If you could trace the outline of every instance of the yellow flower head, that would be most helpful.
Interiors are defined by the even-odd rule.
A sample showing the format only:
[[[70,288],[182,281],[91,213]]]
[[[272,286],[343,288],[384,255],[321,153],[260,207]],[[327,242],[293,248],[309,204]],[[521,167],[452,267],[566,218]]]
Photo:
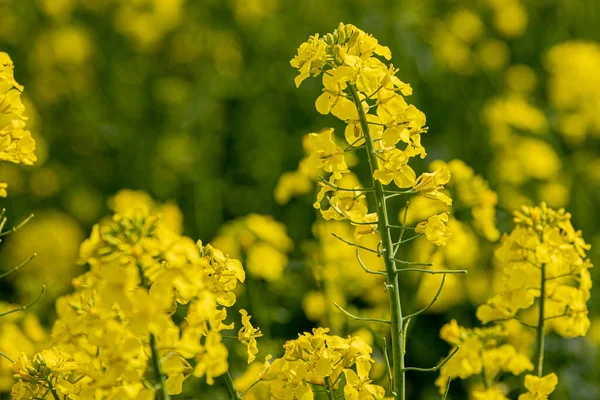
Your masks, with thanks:
[[[345,395],[350,399],[374,399],[381,398],[384,394],[384,388],[372,384],[369,378],[369,374],[373,360],[371,356],[372,349],[360,339],[355,337],[344,338],[328,334],[329,328],[315,328],[312,332],[299,335],[298,339],[289,341],[284,345],[285,353],[283,357],[274,361],[269,367],[265,374],[271,386],[271,394],[276,399],[301,399],[312,398],[313,394],[312,385],[321,386],[329,390],[335,390],[340,384],[342,373],[346,378]]]
[[[415,232],[419,234],[425,234],[428,240],[439,246],[447,244],[448,239],[452,237],[452,231],[445,225],[448,221],[448,213],[442,213],[431,217],[426,221],[419,223],[416,227]]]
[[[416,179],[416,181],[413,186],[414,190],[418,191],[422,195],[427,198],[440,200],[447,205],[452,205],[452,199],[447,195],[441,191],[450,180],[450,172],[444,167],[431,173],[424,173]]]
[[[242,316],[242,326],[238,333],[238,340],[247,346],[248,360],[248,364],[253,362],[258,351],[257,343],[256,338],[264,336],[263,335],[259,328],[254,328],[250,322],[251,317],[245,309],[241,309],[240,313]]]
[[[525,387],[528,391],[528,393],[519,395],[519,400],[543,400],[548,399],[548,396],[553,392],[556,387],[558,383],[558,379],[556,374],[552,373],[543,377],[539,377],[532,375],[526,375],[525,380]]]
[[[23,115],[25,108],[21,100],[21,94],[24,88],[15,81],[14,76],[14,66],[11,59],[8,54],[0,51],[0,160],[9,161],[15,163],[22,163],[28,165],[32,165],[37,159],[34,153],[35,147],[35,142],[29,131],[25,129],[27,118]],[[0,197],[6,197],[6,183],[0,183]]]
[[[523,206],[521,210],[515,212],[515,229],[503,238],[501,246],[495,251],[502,276],[502,284],[496,294],[477,310],[477,316],[484,323],[518,317],[519,311],[531,308],[539,298],[543,268],[545,285],[545,316],[548,325],[565,337],[584,336],[590,326],[586,304],[590,296],[591,282],[588,269],[592,266],[585,253],[591,247],[583,240],[581,231],[576,231],[571,224],[571,215],[563,209],[553,210],[543,203],[538,207]]]

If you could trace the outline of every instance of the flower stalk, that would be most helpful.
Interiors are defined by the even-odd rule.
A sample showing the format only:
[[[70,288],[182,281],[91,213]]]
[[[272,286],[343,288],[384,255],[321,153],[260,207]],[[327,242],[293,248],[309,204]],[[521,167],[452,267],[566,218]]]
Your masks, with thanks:
[[[391,314],[390,321],[392,356],[392,391],[395,395],[395,400],[405,400],[405,392],[404,353],[402,349],[403,325],[402,308],[399,290],[399,284],[396,269],[396,263],[393,258],[393,241],[389,227],[387,209],[383,186],[381,182],[372,178],[378,221],[378,227],[381,237],[382,248],[381,255],[384,260]],[[361,128],[364,135],[370,168],[372,177],[378,168],[377,153],[365,114],[355,85],[350,83],[349,88],[355,106],[358,112]]]
[[[230,395],[230,399],[233,400],[241,400],[242,398],[235,386],[234,383],[233,379],[229,371],[227,371],[223,376]]]
[[[152,356],[152,363],[153,367],[154,377],[158,385],[157,396],[156,396],[158,400],[169,400],[170,398],[166,388],[166,382],[165,375],[162,371],[160,363],[160,356],[158,351],[158,347],[156,342],[156,338],[154,334],[150,334],[150,345]]]
[[[543,375],[544,350],[545,334],[545,303],[546,269],[545,263],[541,265],[540,294],[539,314],[538,323],[536,330],[536,370],[537,376],[542,377]]]

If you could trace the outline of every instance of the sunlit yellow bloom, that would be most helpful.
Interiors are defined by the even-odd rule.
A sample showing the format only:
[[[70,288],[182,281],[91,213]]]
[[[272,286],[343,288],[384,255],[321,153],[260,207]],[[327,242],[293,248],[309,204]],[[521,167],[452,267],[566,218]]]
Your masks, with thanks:
[[[442,213],[444,214],[435,215],[429,218],[428,221],[419,223],[416,227],[415,232],[419,234],[425,234],[428,240],[439,246],[447,244],[448,239],[452,237],[452,231],[445,225],[448,221],[448,213]]]
[[[372,399],[381,398],[384,394],[384,388],[370,383],[369,372],[374,361],[371,357],[372,348],[358,338],[353,337],[343,338],[338,336],[328,335],[328,328],[315,328],[312,332],[299,335],[298,339],[289,341],[284,345],[285,353],[282,358],[275,360],[269,367],[263,378],[270,384],[270,392],[274,399],[295,399],[304,400],[313,398],[313,386],[321,386],[329,390],[336,389],[340,383],[340,378],[343,373],[348,381],[343,391],[349,399]]]
[[[309,40],[301,45],[298,50],[298,54],[291,60],[291,65],[299,70],[300,74],[295,79],[295,83],[297,87],[307,78],[311,75],[316,76],[321,72],[321,69],[325,63],[325,53],[326,45],[322,40],[318,40],[320,35],[316,34],[310,37]]]
[[[416,176],[415,172],[408,164],[410,155],[400,149],[394,148],[384,153],[384,160],[380,162],[379,169],[374,172],[373,177],[386,185],[391,183],[393,181],[398,187],[403,188],[411,187],[415,184]]]
[[[553,392],[556,387],[558,383],[558,379],[556,374],[552,373],[543,377],[539,377],[532,375],[526,375],[525,380],[525,387],[528,391],[528,393],[519,395],[519,400],[543,400],[548,399],[548,396]]]
[[[414,190],[418,191],[422,195],[427,198],[436,199],[441,201],[447,205],[452,205],[452,199],[447,195],[440,191],[444,189],[444,185],[450,181],[450,172],[445,168],[430,173],[424,173],[417,178],[413,186]]]
[[[321,133],[314,133],[310,134],[307,140],[307,147],[310,153],[308,161],[310,168],[317,170],[322,170],[333,174],[334,179],[341,179],[343,173],[349,172],[346,162],[343,149],[338,146],[333,139],[333,129],[329,129]]]
[[[263,336],[259,328],[254,328],[250,322],[251,317],[246,310],[242,309],[241,308],[240,313],[242,317],[242,326],[238,333],[238,340],[247,346],[248,364],[253,362],[258,351],[256,339],[257,337],[261,337]]]
[[[527,356],[516,349],[509,341],[509,332],[505,327],[498,325],[487,328],[476,328],[470,329],[459,326],[453,319],[451,322],[443,326],[440,332],[440,337],[453,346],[461,346],[457,353],[440,369],[440,375],[435,382],[442,394],[449,379],[455,378],[466,379],[475,375],[481,375],[487,382],[491,382],[502,373],[510,373],[514,375],[519,375],[525,371],[533,369],[533,365]]]
[[[533,306],[540,296],[541,278],[543,269],[545,284],[545,318],[549,318],[547,325],[554,328],[557,333],[565,337],[584,336],[590,325],[586,303],[590,296],[591,281],[588,269],[592,266],[585,253],[591,247],[583,241],[580,231],[575,231],[570,220],[571,216],[562,209],[556,211],[548,208],[543,202],[540,207],[524,207],[515,213],[516,228],[503,238],[502,245],[496,251],[502,277],[501,284],[496,294],[477,310],[477,316],[484,323],[497,320],[504,320],[516,317],[521,310],[526,310]]]
[[[14,66],[8,54],[0,51],[0,160],[10,161],[16,163],[23,163],[29,165],[33,164],[37,159],[34,153],[35,147],[35,142],[29,131],[25,129],[27,118],[23,115],[25,108],[21,100],[21,94],[23,91],[23,86],[19,85],[14,78]]]
[[[78,399],[82,392],[83,388],[90,380],[92,372],[90,367],[76,362],[70,354],[60,347],[54,347],[36,354],[31,361],[25,354],[21,354],[13,365],[18,382],[12,388],[11,395],[15,400],[41,397],[45,398],[49,387],[56,393],[70,399]]]

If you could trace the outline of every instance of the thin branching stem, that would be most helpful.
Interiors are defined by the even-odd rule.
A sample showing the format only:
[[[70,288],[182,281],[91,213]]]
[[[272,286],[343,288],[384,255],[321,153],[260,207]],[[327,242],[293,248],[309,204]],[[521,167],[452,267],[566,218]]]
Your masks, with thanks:
[[[443,395],[441,400],[446,400],[449,393],[451,381],[452,381],[452,377],[448,377],[448,381]]]
[[[360,149],[365,147],[363,145],[355,146],[358,142],[363,141],[364,141],[364,136],[363,138],[362,136],[358,138],[342,151],[345,151],[343,152],[350,151],[356,149]]]
[[[34,259],[35,259],[37,255],[35,252],[32,256],[15,267],[10,270],[0,274],[0,279],[1,279],[10,274],[18,271]]]
[[[42,296],[45,290],[45,285],[42,285],[42,288],[40,292],[36,298],[28,304],[2,313],[0,313],[0,317],[4,317],[5,316],[13,313],[27,310],[37,303]]]
[[[384,352],[384,358],[386,365],[386,369],[389,383],[389,387],[390,387],[392,391],[392,395],[396,396],[396,394],[393,390],[394,384],[393,386],[393,381],[392,368],[390,364],[390,362],[387,350],[387,341],[385,337],[383,337],[384,345],[383,354]]]
[[[403,369],[406,371],[430,372],[435,372],[439,370],[441,368],[459,351],[460,347],[461,346],[457,346],[452,352],[439,363],[435,366],[430,368],[406,367]]]
[[[230,395],[230,400],[241,400],[242,398],[240,394],[237,391],[234,384],[233,379],[229,371],[227,371],[223,376]]]
[[[433,266],[433,264],[432,263],[422,262],[415,262],[407,261],[395,258],[393,258],[391,259],[397,263],[404,265],[424,266]]]
[[[344,218],[344,220],[354,225],[373,225],[377,227],[378,223],[377,221],[373,222],[357,221],[352,220],[348,218],[332,203],[330,198],[328,196],[327,198],[329,203],[332,209],[340,216]]]
[[[556,319],[564,317],[567,317],[582,313],[586,313],[589,311],[585,310],[581,310],[579,311],[574,311],[566,312],[562,314],[550,317],[545,317],[544,320],[545,321]]]
[[[373,188],[343,188],[330,182],[321,175],[319,175],[319,178],[322,183],[323,184],[327,186],[331,187],[339,191],[343,191],[362,192],[368,192],[373,191]]]
[[[533,329],[537,329],[537,326],[535,325],[528,324],[522,321],[515,316],[512,317],[499,319],[498,319],[487,321],[486,324],[497,324],[497,323],[509,321],[514,320],[518,322],[522,325],[529,328]]]
[[[377,318],[369,318],[359,317],[349,312],[335,302],[334,301],[334,305],[343,313],[347,316],[355,320],[366,322],[377,322],[389,325],[391,322],[390,320],[386,320]]]
[[[0,356],[6,358],[9,362],[14,363],[14,360],[8,356],[8,355],[1,351],[0,352]]]
[[[166,379],[165,375],[162,370],[161,365],[160,356],[155,335],[151,333],[149,337],[149,343],[152,355],[152,365],[153,369],[154,377],[158,386],[156,394],[158,400],[169,400],[170,396],[167,391],[166,386]]]
[[[402,309],[398,277],[395,271],[395,263],[392,256],[393,247],[391,233],[389,228],[388,213],[385,198],[384,188],[381,182],[372,178],[376,210],[378,217],[378,225],[381,238],[381,251],[376,254],[383,256],[386,271],[387,285],[390,304],[390,324],[392,343],[392,363],[393,385],[390,389],[393,393],[396,400],[406,400],[405,389],[404,356],[401,342],[403,335]],[[348,87],[357,111],[364,138],[370,167],[371,178],[378,168],[378,155],[362,103],[355,85],[351,83]]]
[[[422,234],[418,234],[406,239],[402,239],[397,242],[394,243],[395,246],[399,246],[400,245],[409,242],[418,238],[424,235]]]
[[[415,227],[400,225],[387,225],[386,227],[390,229],[394,229],[409,230],[413,230],[417,229]]]
[[[396,273],[403,272],[415,272],[426,273],[434,275],[439,274],[465,274],[468,272],[465,270],[434,270],[415,268],[402,268],[404,269],[399,269],[395,270]]]
[[[413,318],[426,311],[431,308],[438,299],[443,289],[444,283],[445,283],[446,275],[444,275],[446,274],[442,275],[442,279],[439,287],[438,290],[430,303],[425,307],[415,312],[404,317],[403,319],[406,320]]]
[[[58,395],[58,394],[54,388],[52,383],[49,377],[46,377],[46,382],[48,385],[48,389],[52,395],[54,400],[60,400],[60,398]]]
[[[255,386],[261,382],[262,380],[263,379],[259,379],[253,383],[245,390],[238,395],[241,397],[242,397]]]
[[[356,243],[349,241],[334,233],[330,233],[339,240],[349,245],[368,251],[377,254],[378,256],[382,254],[378,251],[365,246],[360,245]]]
[[[3,232],[0,233],[0,237],[2,237],[10,234],[16,232],[29,222],[34,216],[34,214],[32,214],[27,217],[27,218],[17,225],[15,226],[10,230]]]
[[[545,288],[546,284],[545,273],[546,271],[545,264],[542,264],[541,268],[540,289],[540,298],[538,320],[538,324],[536,330],[536,372],[539,377],[543,376],[544,349],[545,331]]]
[[[365,265],[360,256],[359,253],[358,248],[356,251],[356,257],[360,265],[363,269],[366,272],[370,274],[381,275],[386,275],[385,271],[375,271],[371,270]]]

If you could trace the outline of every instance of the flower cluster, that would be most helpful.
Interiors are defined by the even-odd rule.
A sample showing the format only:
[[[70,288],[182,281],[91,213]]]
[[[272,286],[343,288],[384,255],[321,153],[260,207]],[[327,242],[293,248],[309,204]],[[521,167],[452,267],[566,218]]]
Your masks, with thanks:
[[[25,108],[21,99],[21,94],[24,88],[15,81],[14,74],[14,66],[11,59],[8,54],[0,51],[0,160],[31,165],[36,161],[36,157],[34,153],[35,147],[35,142],[31,135],[30,131],[26,130],[26,124],[27,118],[24,114]],[[6,183],[0,183],[0,196],[6,197]]]
[[[75,292],[59,299],[56,305],[58,316],[52,331],[53,342],[79,366],[86,366],[86,375],[90,379],[79,380],[76,386],[63,385],[67,396],[79,396],[83,398],[144,398],[153,396],[154,390],[142,384],[148,371],[159,386],[169,393],[181,393],[183,381],[191,374],[205,378],[209,384],[228,370],[228,350],[222,342],[222,331],[234,329],[234,323],[226,324],[227,309],[236,302],[235,287],[246,278],[241,263],[226,256],[216,248],[198,243],[171,230],[157,207],[143,193],[129,192],[118,193],[110,202],[117,213],[94,226],[91,235],[80,247],[80,262],[88,266],[89,271],[74,279]],[[239,340],[248,346],[248,358],[251,362],[257,352],[256,339],[261,333],[252,326],[246,311],[242,310],[242,327],[239,332]],[[172,317],[176,314],[184,319],[179,325]],[[26,392],[19,391],[18,398],[24,398]]]
[[[31,312],[13,312],[7,315],[3,315],[0,319],[0,350],[7,357],[0,357],[0,392],[9,392],[14,382],[12,378],[14,372],[10,360],[15,360],[23,353],[29,356],[33,355],[47,344],[48,337],[47,333],[36,316]],[[4,314],[15,310],[17,306],[4,303],[0,303],[0,314]]]
[[[59,399],[59,395],[66,399],[79,399],[83,388],[90,382],[93,369],[89,366],[75,362],[73,356],[58,346],[38,353],[30,361],[24,353],[13,363],[13,368],[17,382],[12,388],[11,395],[14,399],[45,399],[50,398]]]
[[[371,367],[374,362],[371,355],[373,349],[360,339],[353,337],[344,338],[328,334],[329,328],[314,328],[311,334],[307,332],[299,335],[298,339],[285,342],[285,354],[271,363],[261,379],[270,383],[270,391],[272,398],[293,400],[312,399],[314,395],[314,387],[317,386],[330,393],[336,393],[342,381],[346,382],[342,393],[348,400],[373,400],[382,398],[386,394],[381,386],[374,385],[369,377]]]
[[[321,37],[317,34],[301,45],[291,64],[301,72],[296,78],[297,85],[310,76],[322,75],[323,92],[316,101],[316,110],[323,114],[330,113],[346,123],[345,138],[347,143],[342,146],[336,140],[332,129],[309,134],[306,147],[309,153],[306,163],[309,170],[330,173],[329,179],[319,182],[321,189],[317,200],[327,197],[332,209],[321,210],[325,218],[348,219],[359,222],[376,222],[375,216],[370,216],[358,184],[351,185],[356,191],[340,190],[340,182],[346,174],[351,174],[345,157],[348,151],[364,147],[366,138],[360,114],[364,113],[377,156],[377,165],[373,177],[385,186],[393,182],[400,188],[411,188],[427,197],[436,198],[447,203],[452,202],[440,191],[450,178],[448,171],[436,171],[417,177],[415,172],[408,164],[412,157],[424,158],[427,154],[421,143],[421,134],[427,131],[424,113],[405,101],[405,97],[412,93],[411,87],[396,77],[397,69],[382,62],[377,56],[391,59],[389,48],[380,45],[376,39],[352,25],[341,24],[336,31]],[[314,206],[322,208],[319,200]],[[357,103],[363,109],[357,110]]]
[[[286,232],[286,227],[269,216],[257,214],[251,214],[242,218],[226,223],[219,231],[212,243],[230,257],[243,260],[247,274],[251,277],[272,282],[281,279],[288,261],[287,254],[293,249],[293,244]]]
[[[517,324],[496,325],[491,327],[470,329],[459,326],[454,319],[451,322],[443,326],[440,332],[441,338],[451,345],[456,353],[440,370],[440,374],[436,381],[437,385],[442,393],[450,379],[457,378],[465,380],[471,377],[478,377],[482,379],[483,388],[476,386],[472,393],[475,398],[488,399],[492,398],[502,400],[508,399],[500,392],[496,397],[490,396],[489,390],[500,391],[497,381],[501,374],[509,373],[515,375],[519,375],[525,371],[532,371],[534,367],[528,356],[518,344],[511,342],[516,335],[523,334],[522,327]],[[486,393],[489,397],[484,397]]]
[[[558,379],[555,373],[551,373],[543,377],[539,377],[531,375],[526,375],[524,384],[528,392],[519,396],[518,400],[544,400],[548,399],[548,397],[554,390],[558,383]]]
[[[592,284],[589,270],[592,266],[585,252],[591,248],[584,242],[581,232],[574,229],[570,221],[571,215],[563,209],[556,211],[542,203],[539,207],[525,207],[515,213],[516,226],[511,233],[503,238],[501,247],[496,251],[501,277],[497,293],[478,309],[477,316],[483,323],[518,318],[523,314],[524,322],[538,323],[537,318],[524,312],[534,306],[537,299],[544,304],[544,317],[548,326],[564,337],[584,336],[590,325],[586,303],[589,298]]]
[[[449,220],[448,214],[437,214],[416,226],[406,226],[404,218],[399,226],[389,224],[388,201],[395,197],[413,195],[450,206],[452,201],[445,188],[450,180],[450,171],[444,167],[418,175],[409,163],[414,158],[426,158],[426,152],[421,142],[421,135],[427,131],[425,114],[404,99],[412,93],[412,88],[396,76],[398,69],[381,61],[391,59],[391,51],[373,37],[354,26],[341,23],[334,32],[322,36],[315,34],[300,46],[290,64],[300,71],[295,80],[297,87],[310,76],[322,76],[322,94],[316,99],[315,106],[319,113],[333,115],[346,124],[344,131],[345,143],[338,141],[332,128],[309,134],[305,141],[306,156],[301,163],[298,176],[310,179],[316,174],[320,188],[314,205],[326,221],[345,221],[354,227],[354,239],[348,239],[331,232],[336,239],[355,248],[356,257],[365,273],[375,276],[382,275],[386,277],[385,288],[388,297],[386,314],[391,315],[390,319],[356,317],[336,304],[343,313],[357,321],[385,323],[391,326],[392,353],[393,367],[389,365],[390,389],[399,398],[404,398],[406,384],[405,371],[402,367],[404,355],[403,342],[406,337],[404,325],[409,317],[403,318],[399,282],[396,275],[403,272],[431,272],[426,269],[405,267],[411,265],[431,267],[431,263],[406,261],[396,257],[401,244],[423,236],[437,246],[443,246],[452,235],[446,224]],[[355,160],[345,157],[360,149],[366,149],[371,176],[371,187],[362,186],[349,167]],[[382,260],[386,270],[375,270],[362,262],[360,251],[367,251]],[[285,202],[294,193],[284,187],[291,182],[280,182],[281,188],[275,192]],[[359,371],[358,377],[346,375],[347,389],[364,378]],[[369,209],[368,196],[374,196],[375,211]],[[442,271],[442,273],[465,273],[461,271]],[[404,237],[408,229],[414,234]]]
[[[583,240],[581,231],[576,231],[571,224],[571,215],[563,209],[553,210],[543,203],[539,206],[524,206],[514,214],[515,229],[504,237],[495,253],[498,263],[495,294],[476,310],[478,319],[485,324],[494,323],[487,327],[470,329],[462,328],[454,320],[442,328],[441,337],[458,349],[456,355],[441,368],[440,376],[436,382],[442,389],[451,377],[467,378],[480,375],[484,388],[472,387],[473,398],[507,400],[498,380],[502,374],[510,373],[516,375],[535,368],[529,358],[532,343],[536,343],[536,376],[530,375],[525,376],[525,386],[528,392],[520,396],[518,400],[547,399],[557,384],[557,377],[553,374],[542,376],[544,356],[544,336],[548,327],[564,338],[584,336],[590,325],[586,303],[590,296],[592,282],[589,270],[592,266],[585,253],[591,248]]]

